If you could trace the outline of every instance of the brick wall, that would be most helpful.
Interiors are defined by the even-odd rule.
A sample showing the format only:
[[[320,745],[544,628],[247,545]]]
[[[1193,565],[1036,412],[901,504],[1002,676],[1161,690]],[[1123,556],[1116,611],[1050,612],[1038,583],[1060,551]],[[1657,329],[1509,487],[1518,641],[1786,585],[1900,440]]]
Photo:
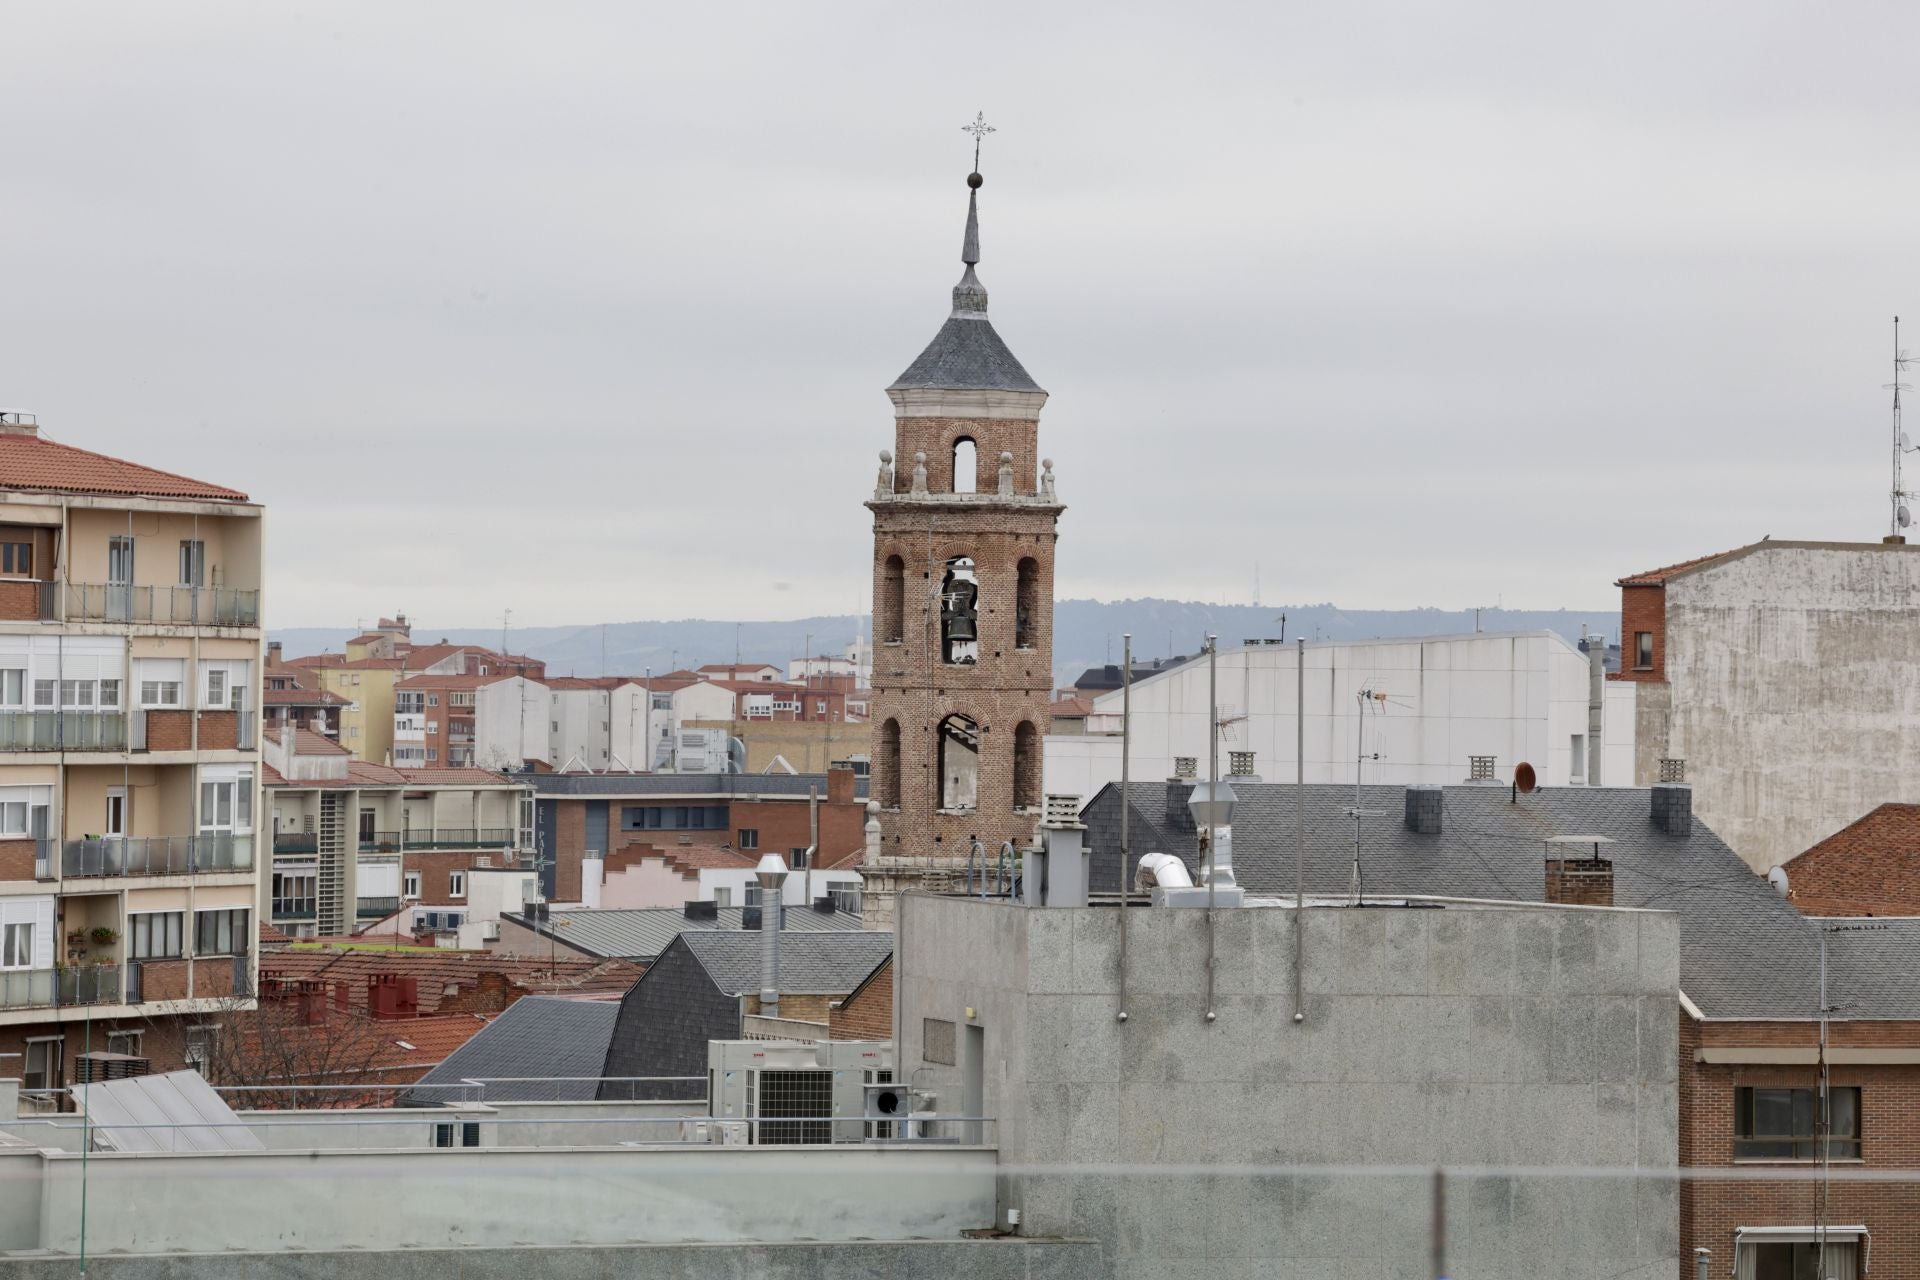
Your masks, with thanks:
[[[1666,624],[1664,586],[1631,586],[1622,588],[1621,630],[1622,644],[1621,670],[1608,677],[1612,679],[1639,681],[1664,681],[1665,629]],[[1636,668],[1637,634],[1643,632],[1652,633],[1653,659],[1651,668]]]
[[[473,865],[475,852],[462,850],[440,851],[410,851],[402,854],[402,872],[419,872],[421,881],[420,904],[424,906],[465,906],[467,896],[454,897],[451,892],[451,876],[453,872],[469,870]],[[578,875],[577,852],[574,871]]]
[[[1786,863],[1792,902],[1806,913],[1827,915],[1920,915],[1920,804],[1884,804]]]
[[[829,1012],[830,1038],[837,1040],[886,1040],[892,1038],[893,1005],[893,964],[890,958],[865,984]]]
[[[142,1000],[148,1003],[186,998],[190,994],[189,979],[189,961],[182,959],[140,961]]]
[[[554,846],[551,853],[555,860],[555,900],[563,902],[581,902],[582,862],[585,846],[585,800],[562,800],[555,802],[555,827]]]
[[[1544,901],[1558,904],[1611,907],[1614,903],[1614,876],[1611,861],[1604,859],[1549,859],[1545,861]]]
[[[148,710],[145,714],[148,751],[187,750],[192,748],[192,717],[194,713],[189,710]]]
[[[0,840],[0,881],[30,881],[35,879],[36,843],[33,839]]]
[[[238,745],[238,713],[233,711],[210,711],[200,712],[200,737],[199,746],[204,749],[236,749]]]
[[[232,957],[209,957],[193,962],[192,993],[195,998],[218,998],[231,996],[233,992],[233,981],[234,962]]]
[[[825,1024],[829,1022],[829,1006],[834,997],[817,994],[795,994],[783,993],[780,1000],[779,1017]],[[745,995],[745,1012],[751,1015],[758,1015],[761,1011],[758,993]]]
[[[41,584],[33,580],[8,579],[0,581],[0,619],[13,620],[38,620],[40,616],[39,595]]]
[[[1828,1222],[1867,1225],[1872,1235],[1872,1275],[1920,1276],[1920,1183],[1857,1181],[1861,1174],[1887,1170],[1909,1177],[1920,1167],[1920,1065],[1872,1066],[1841,1064],[1830,1068],[1831,1085],[1861,1089],[1862,1162],[1833,1166],[1847,1175],[1831,1182]],[[1701,1044],[1776,1045],[1817,1043],[1815,1023],[1699,1023],[1683,1017],[1681,1027],[1679,1159],[1682,1167],[1733,1168],[1734,1092],[1740,1086],[1817,1087],[1814,1065],[1709,1064],[1695,1061]],[[1757,1171],[1807,1171],[1810,1176],[1783,1181],[1688,1180],[1681,1185],[1681,1280],[1692,1280],[1692,1249],[1710,1248],[1716,1276],[1732,1273],[1734,1229],[1741,1226],[1806,1225],[1816,1221],[1820,1183],[1811,1164],[1743,1162],[1737,1167]],[[1834,1023],[1833,1044],[1920,1044],[1920,1023]]]

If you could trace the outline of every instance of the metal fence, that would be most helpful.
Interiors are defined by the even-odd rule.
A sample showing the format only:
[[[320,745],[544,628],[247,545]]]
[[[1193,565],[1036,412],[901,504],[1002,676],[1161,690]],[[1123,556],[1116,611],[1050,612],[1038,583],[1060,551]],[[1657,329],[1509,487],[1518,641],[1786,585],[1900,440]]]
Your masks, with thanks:
[[[62,851],[61,874],[70,877],[106,877],[201,874],[247,870],[253,866],[253,836],[227,833],[204,833],[196,836],[91,838],[65,841]]]
[[[123,712],[89,711],[0,711],[0,751],[48,751],[125,750],[127,746],[127,717]]]
[[[383,831],[363,832],[359,838],[359,851],[385,853],[407,850],[474,848],[508,848],[515,843],[516,831],[512,828],[444,828],[401,831]]]

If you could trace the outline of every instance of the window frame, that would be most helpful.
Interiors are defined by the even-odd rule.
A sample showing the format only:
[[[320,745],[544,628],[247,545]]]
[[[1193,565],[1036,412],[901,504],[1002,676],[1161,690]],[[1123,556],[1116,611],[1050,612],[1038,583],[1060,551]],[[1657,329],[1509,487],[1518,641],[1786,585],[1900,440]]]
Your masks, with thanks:
[[[205,588],[206,571],[205,540],[189,538],[179,540],[179,586],[187,588]]]
[[[194,956],[238,956],[248,954],[250,907],[200,909],[195,911]]]
[[[467,896],[467,872],[461,868],[449,871],[448,882],[448,898],[464,900]]]
[[[1635,653],[1634,670],[1651,670],[1654,666],[1654,644],[1652,631],[1635,631]]]
[[[1735,1087],[1732,1144],[1733,1157],[1736,1162],[1812,1163],[1820,1160],[1819,1090],[1818,1086],[1740,1085]],[[1836,1125],[1826,1139],[1830,1159],[1859,1162],[1863,1157],[1862,1087],[1857,1085],[1829,1086],[1829,1104]],[[1790,1117],[1788,1133],[1755,1133],[1758,1095],[1782,1093]],[[1805,1133],[1798,1130],[1804,1109]]]
[[[403,872],[402,893],[403,900],[414,901],[420,901],[422,885],[421,873],[416,870]]]
[[[743,851],[757,850],[759,842],[759,829],[741,828],[737,830],[737,848]]]
[[[184,910],[132,912],[127,915],[127,955],[129,960],[140,961],[177,959],[185,957]],[[159,927],[160,947],[171,945],[172,950],[153,950],[156,923]]]

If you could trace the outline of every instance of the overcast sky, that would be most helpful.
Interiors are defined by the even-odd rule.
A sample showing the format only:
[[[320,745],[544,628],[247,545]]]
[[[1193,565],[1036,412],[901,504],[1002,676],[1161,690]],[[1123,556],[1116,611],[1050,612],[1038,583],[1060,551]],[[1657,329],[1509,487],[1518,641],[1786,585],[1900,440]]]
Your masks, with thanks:
[[[1057,594],[1248,600],[1258,562],[1263,600],[1392,606],[1607,606],[1619,574],[1760,538],[1876,539],[1886,532],[1890,315],[1920,305],[1920,7],[1909,4],[998,5],[291,4],[87,4],[0,2],[0,405],[35,410],[50,437],[245,489],[268,506],[270,624],[347,624],[399,608],[443,626],[707,617],[777,618],[866,608],[874,453],[893,442],[886,387],[934,334],[958,274],[970,118],[987,111],[981,267],[997,329],[1052,397],[1040,427],[1065,502]]]

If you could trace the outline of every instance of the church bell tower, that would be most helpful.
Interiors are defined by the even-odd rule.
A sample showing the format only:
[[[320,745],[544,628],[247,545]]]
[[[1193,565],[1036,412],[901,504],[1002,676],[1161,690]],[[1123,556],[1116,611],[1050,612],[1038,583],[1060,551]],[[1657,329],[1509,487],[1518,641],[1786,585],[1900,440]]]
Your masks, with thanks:
[[[895,448],[883,452],[876,491],[866,504],[874,516],[872,761],[870,798],[880,805],[878,858],[870,842],[865,874],[868,926],[890,928],[893,895],[913,888],[937,892],[956,888],[976,839],[992,864],[1006,841],[1026,848],[1041,814],[1042,740],[1049,725],[1054,558],[1058,515],[1051,460],[1039,457],[1038,417],[1047,398],[987,319],[988,294],[974,272],[980,258],[977,196],[984,179],[972,172],[959,283],[953,288],[951,312],[928,346],[887,390],[895,415]]]

